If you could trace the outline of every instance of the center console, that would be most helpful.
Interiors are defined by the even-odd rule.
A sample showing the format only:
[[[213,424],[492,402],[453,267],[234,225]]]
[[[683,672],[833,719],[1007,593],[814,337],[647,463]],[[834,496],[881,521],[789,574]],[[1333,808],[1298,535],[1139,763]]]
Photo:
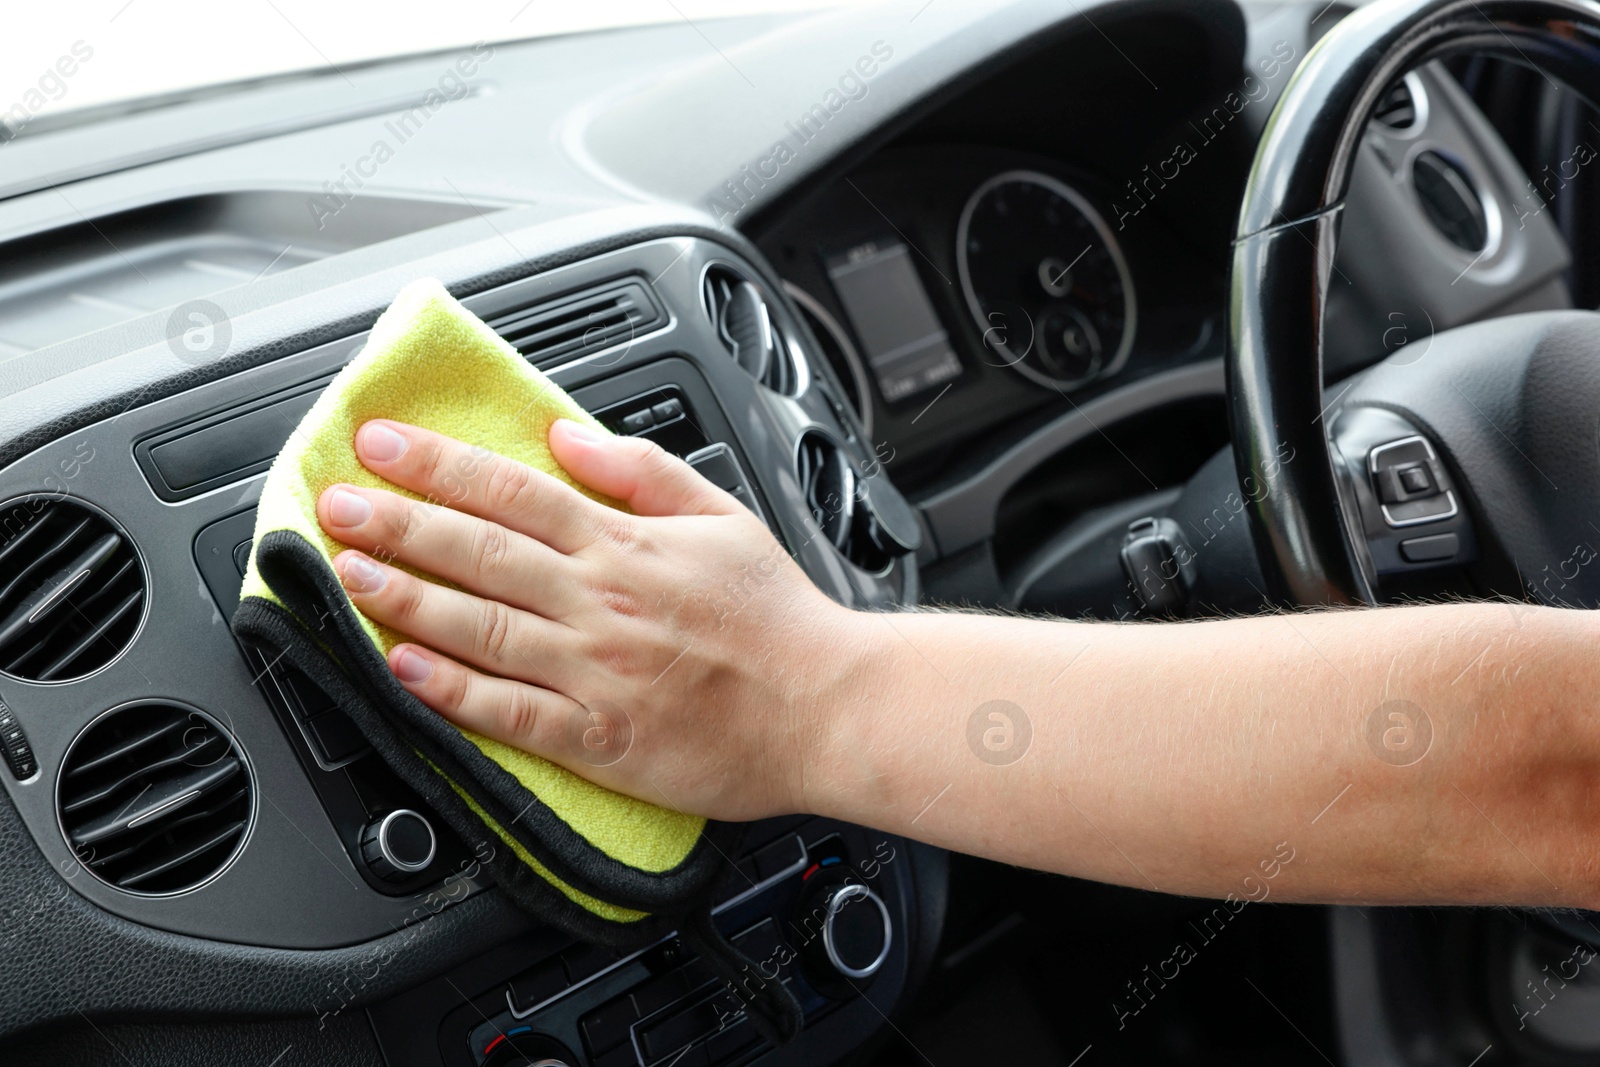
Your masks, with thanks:
[[[775,1054],[742,1013],[736,996],[673,935],[639,952],[626,953],[569,943],[540,930],[371,1011],[391,1066],[510,1067],[593,1064],[597,1067],[655,1067],[666,1064],[723,1067]],[[771,1062],[823,1062],[867,1036],[884,1021],[875,1004],[887,1011],[907,986],[920,917],[913,876],[912,847],[902,839],[823,819],[789,818],[751,824],[740,851],[729,855],[715,910],[715,923],[750,961],[748,982],[783,981],[802,1003],[807,1030]]]

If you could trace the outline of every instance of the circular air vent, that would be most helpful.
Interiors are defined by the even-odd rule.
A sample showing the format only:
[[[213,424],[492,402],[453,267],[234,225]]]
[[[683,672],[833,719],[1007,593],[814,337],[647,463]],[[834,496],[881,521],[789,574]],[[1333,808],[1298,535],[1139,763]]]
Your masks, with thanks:
[[[1482,200],[1464,169],[1440,153],[1431,150],[1421,152],[1413,162],[1412,177],[1418,198],[1425,213],[1436,228],[1452,243],[1467,253],[1478,253],[1487,245],[1489,232],[1488,217]]]
[[[58,813],[63,832],[82,866],[119,890],[148,895],[171,894],[193,888],[219,873],[241,846],[251,821],[252,795],[248,765],[230,735],[211,717],[194,709],[167,703],[143,703],[115,709],[99,718],[74,741],[63,763],[57,790]]]
[[[880,572],[889,565],[898,546],[889,541],[874,515],[849,457],[833,440],[812,430],[802,437],[797,456],[797,473],[804,497],[822,537],[853,563],[870,572]]]
[[[33,681],[56,681],[86,675],[114,659],[131,641],[140,620],[145,593],[142,570],[131,542],[101,514],[73,502],[41,496],[17,501],[0,508],[0,672]]]
[[[723,345],[738,364],[755,379],[776,392],[791,396],[796,391],[798,376],[794,362],[766,298],[757,285],[730,267],[715,264],[707,270],[703,282],[703,295],[706,311]]]

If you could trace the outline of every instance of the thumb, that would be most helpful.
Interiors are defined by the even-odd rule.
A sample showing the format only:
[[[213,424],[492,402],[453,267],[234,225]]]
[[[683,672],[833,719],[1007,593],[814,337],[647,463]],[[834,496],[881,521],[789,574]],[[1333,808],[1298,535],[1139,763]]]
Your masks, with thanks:
[[[548,440],[554,458],[573,478],[589,488],[626,503],[636,514],[651,516],[690,514],[735,514],[741,511],[740,503],[697,473],[694,469],[653,442],[643,438],[605,434],[568,419],[559,419],[552,425]]]

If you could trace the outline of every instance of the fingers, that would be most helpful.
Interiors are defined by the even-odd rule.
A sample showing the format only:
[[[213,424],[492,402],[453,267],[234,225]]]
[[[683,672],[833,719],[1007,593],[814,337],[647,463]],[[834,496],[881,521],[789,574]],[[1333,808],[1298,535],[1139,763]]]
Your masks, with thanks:
[[[568,725],[580,709],[573,700],[547,689],[504,678],[487,676],[434,651],[411,644],[396,645],[389,654],[390,669],[407,690],[454,725],[528,752],[561,762]]]
[[[544,686],[559,686],[567,679],[568,665],[578,662],[577,632],[562,624],[502,604],[428,582],[353,550],[335,556],[334,566],[354,605],[368,618],[470,664],[502,676]]]
[[[317,515],[322,528],[336,540],[385,561],[394,560],[439,577],[482,596],[554,619],[563,619],[578,605],[579,595],[571,559],[540,542],[498,524],[444,507],[412,500],[391,492],[340,484],[323,491],[317,502]]]
[[[706,480],[687,464],[644,438],[600,434],[572,420],[562,419],[553,423],[548,440],[555,459],[578,481],[603,494],[624,501],[636,514],[650,516],[690,514],[739,514],[743,508],[736,500]]]
[[[358,429],[355,444],[358,457],[369,470],[406,489],[494,522],[543,542],[563,553],[574,552],[595,540],[597,530],[616,513],[547,473],[422,428],[387,420],[371,420]]]

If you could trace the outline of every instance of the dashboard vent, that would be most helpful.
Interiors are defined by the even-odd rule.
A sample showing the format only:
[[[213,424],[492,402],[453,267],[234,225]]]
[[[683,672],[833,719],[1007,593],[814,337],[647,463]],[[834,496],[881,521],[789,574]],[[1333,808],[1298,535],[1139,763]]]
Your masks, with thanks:
[[[131,542],[98,513],[60,499],[33,497],[0,508],[0,671],[26,680],[48,682],[82,676],[110,662],[129,644],[137,628],[145,595],[143,574]]]
[[[97,720],[75,741],[62,765],[57,794],[59,822],[81,865],[110,885],[130,892],[153,895],[181,892],[209,879],[226,865],[242,842],[250,822],[252,798],[248,769],[234,741],[213,719],[197,711],[169,704],[137,704],[118,709]]]
[[[1374,113],[1374,120],[1394,130],[1403,131],[1413,128],[1418,122],[1418,102],[1410,78],[1402,78],[1389,88],[1382,97]]]
[[[487,320],[488,325],[538,368],[543,369],[578,359],[626,343],[664,323],[665,316],[642,282],[625,281],[559,299],[523,306]]]
[[[1488,244],[1488,219],[1481,198],[1464,169],[1439,153],[1429,150],[1416,156],[1412,171],[1413,183],[1424,212],[1436,228],[1452,243],[1465,252],[1478,253]]]
[[[778,393],[793,395],[798,375],[766,298],[755,284],[733,269],[719,265],[711,267],[705,275],[703,297],[707,313],[723,345],[738,364],[759,382]]]
[[[855,470],[848,456],[835,442],[817,432],[808,432],[801,439],[797,458],[799,482],[807,505],[822,537],[832,543],[841,554],[863,569],[876,574],[886,568],[893,558],[884,546],[871,510],[865,503]]]

